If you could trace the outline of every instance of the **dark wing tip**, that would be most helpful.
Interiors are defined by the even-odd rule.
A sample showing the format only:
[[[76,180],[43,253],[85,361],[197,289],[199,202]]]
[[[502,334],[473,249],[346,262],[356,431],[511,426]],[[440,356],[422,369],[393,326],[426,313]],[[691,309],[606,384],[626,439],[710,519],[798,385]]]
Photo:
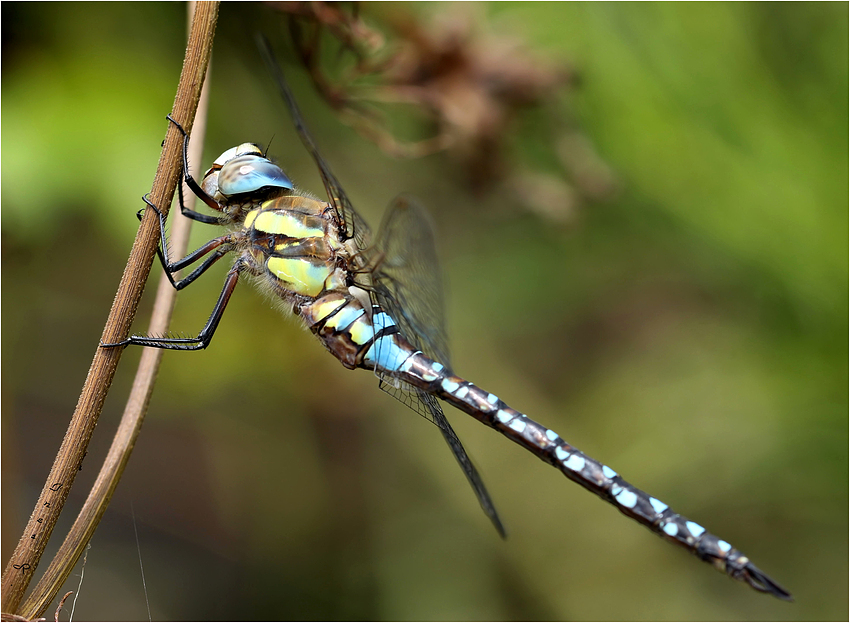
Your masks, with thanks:
[[[491,521],[496,529],[499,535],[503,540],[507,540],[508,536],[505,528],[497,514],[495,514],[490,516]]]
[[[745,580],[751,587],[760,592],[768,593],[778,598],[792,603],[794,599],[792,595],[763,572],[751,563],[746,565],[744,576]]]

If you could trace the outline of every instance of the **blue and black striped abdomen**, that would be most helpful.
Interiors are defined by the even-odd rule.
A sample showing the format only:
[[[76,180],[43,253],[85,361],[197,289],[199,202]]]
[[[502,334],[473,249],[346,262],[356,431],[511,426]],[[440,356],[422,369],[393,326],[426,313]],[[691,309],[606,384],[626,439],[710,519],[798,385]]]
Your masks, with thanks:
[[[416,351],[401,336],[395,323],[380,307],[371,305],[365,292],[356,288],[349,288],[347,292],[343,290],[332,291],[309,304],[302,306],[300,310],[301,315],[311,329],[320,339],[329,351],[335,355],[347,368],[364,368],[395,376],[401,365]],[[358,298],[352,291],[363,294]]]
[[[399,333],[394,321],[376,305],[369,315],[357,299],[336,294],[314,302],[310,307],[313,329],[327,347],[349,368],[364,367],[394,378],[438,397],[479,420],[535,454],[564,473],[568,478],[581,485],[663,538],[685,548],[730,576],[745,582],[757,590],[789,600],[790,595],[754,566],[745,555],[698,524],[674,512],[663,502],[634,487],[608,466],[586,455],[562,439],[558,434],[508,406],[495,395],[449,372],[445,366],[412,347]]]
[[[710,533],[700,525],[674,512],[663,502],[634,487],[608,466],[586,455],[562,439],[558,434],[508,406],[496,396],[459,377],[450,374],[442,364],[434,361],[420,352],[415,352],[398,365],[394,374],[402,381],[433,394],[479,420],[535,454],[564,473],[567,477],[618,508],[621,512],[642,524],[658,535],[685,548],[735,579],[742,580],[757,590],[770,593],[784,599],[790,599],[790,595],[751,563],[747,557],[727,542]]]

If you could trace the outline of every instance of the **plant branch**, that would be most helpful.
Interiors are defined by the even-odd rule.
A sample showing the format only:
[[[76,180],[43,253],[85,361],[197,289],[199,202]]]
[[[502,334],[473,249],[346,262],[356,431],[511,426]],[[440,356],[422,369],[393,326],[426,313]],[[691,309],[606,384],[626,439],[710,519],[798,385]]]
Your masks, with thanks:
[[[19,607],[19,613],[30,620],[42,615],[52,601],[71,572],[88,544],[108,505],[127,464],[143,422],[163,353],[161,349],[144,349],[123,415],[109,451],[96,480],[74,523],[56,555],[35,587]],[[161,334],[168,330],[177,292],[163,273],[158,286],[148,334]],[[190,164],[200,162],[205,131],[208,103],[209,68],[208,69],[190,140],[189,153]],[[178,212],[171,215],[171,250],[179,256],[185,255],[192,221]],[[194,196],[184,184],[184,197]],[[197,3],[190,3],[191,8]]]
[[[99,347],[96,351],[70,424],[36,505],[18,544],[3,573],[2,580],[2,612],[7,613],[15,612],[38,564],[82,462],[116,370],[123,349]],[[101,338],[102,344],[120,341],[128,334],[151,267],[159,237],[158,217],[149,210],[142,221]],[[211,50],[218,12],[218,2],[199,2],[194,18],[172,113],[187,131],[191,131]],[[172,200],[180,172],[182,138],[177,129],[169,125],[151,193],[151,200],[166,213]],[[139,409],[143,412],[150,393],[140,399]],[[107,495],[102,503],[104,509],[108,499]]]

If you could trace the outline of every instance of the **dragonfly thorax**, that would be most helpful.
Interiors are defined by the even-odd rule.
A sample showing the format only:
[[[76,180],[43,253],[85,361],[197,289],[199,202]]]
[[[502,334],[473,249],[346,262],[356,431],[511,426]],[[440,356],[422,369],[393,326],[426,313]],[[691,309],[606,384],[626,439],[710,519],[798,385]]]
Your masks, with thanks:
[[[328,210],[325,202],[296,194],[287,194],[265,201],[245,215],[239,237],[245,250],[242,257],[255,275],[265,275],[265,283],[274,295],[288,300],[293,297],[300,303],[312,300],[326,292],[344,289],[350,281],[347,268],[349,261],[348,249],[336,238],[339,227],[334,212]]]

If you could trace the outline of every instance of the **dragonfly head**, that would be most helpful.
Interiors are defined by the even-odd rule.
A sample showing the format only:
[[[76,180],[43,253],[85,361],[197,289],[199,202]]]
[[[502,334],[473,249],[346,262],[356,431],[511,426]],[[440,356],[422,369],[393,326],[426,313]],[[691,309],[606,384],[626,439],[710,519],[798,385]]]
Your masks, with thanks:
[[[205,174],[201,185],[203,189],[221,205],[226,205],[239,196],[254,194],[264,190],[269,192],[293,190],[293,183],[278,165],[269,160],[258,146],[252,143],[244,143],[226,151],[216,159],[212,166]]]

